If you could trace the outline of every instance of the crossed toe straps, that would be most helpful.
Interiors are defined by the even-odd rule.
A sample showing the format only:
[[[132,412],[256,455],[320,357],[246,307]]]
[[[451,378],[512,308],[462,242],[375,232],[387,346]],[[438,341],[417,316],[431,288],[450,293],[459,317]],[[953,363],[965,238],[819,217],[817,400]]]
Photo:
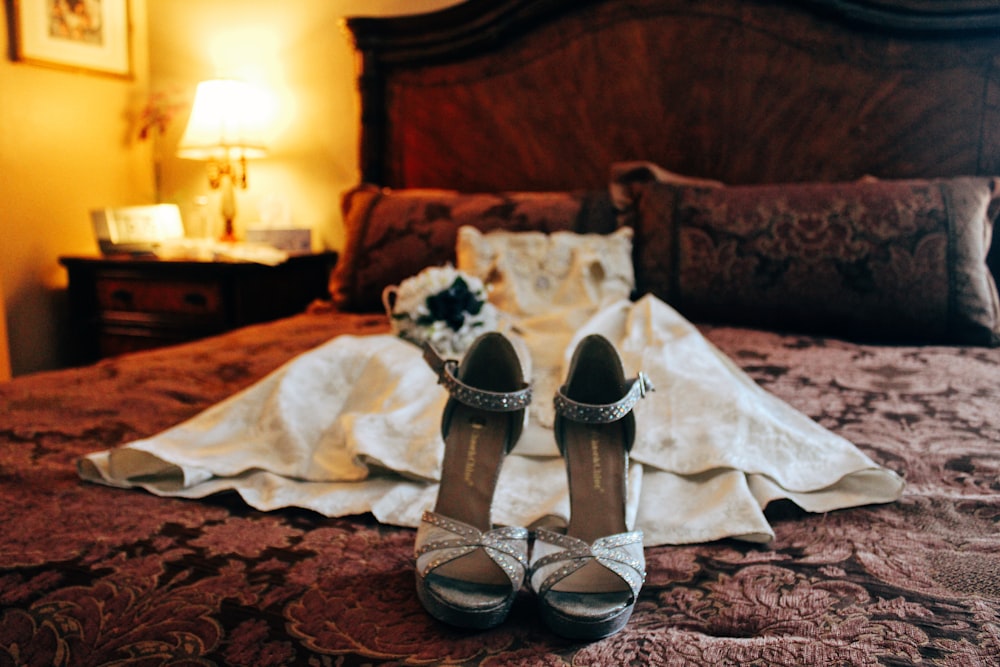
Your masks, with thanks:
[[[532,556],[530,584],[536,593],[542,596],[564,579],[589,563],[596,561],[619,576],[629,587],[633,600],[637,597],[645,578],[645,565],[641,531],[632,531],[599,538],[591,544],[577,538],[540,528],[535,533],[535,544]]]
[[[528,564],[528,532],[526,528],[509,526],[497,528],[483,532],[469,525],[430,511],[425,511],[416,536],[415,552],[418,575],[426,577],[439,567],[481,548],[509,578],[513,592],[517,591],[523,583]]]

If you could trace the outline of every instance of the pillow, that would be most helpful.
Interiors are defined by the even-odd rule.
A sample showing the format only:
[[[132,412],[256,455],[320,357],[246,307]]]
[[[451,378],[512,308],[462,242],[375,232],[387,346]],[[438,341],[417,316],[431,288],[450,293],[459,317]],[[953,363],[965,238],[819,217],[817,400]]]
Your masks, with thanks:
[[[994,221],[1000,208],[996,179],[974,177],[928,180],[890,180],[864,179],[856,182],[739,186],[662,182],[648,166],[631,164],[613,168],[611,196],[621,214],[619,223],[635,226],[635,266],[638,291],[655,293],[688,317],[700,321],[777,328],[881,342],[942,343],[997,345],[1000,341],[1000,315],[996,287],[986,262]]]
[[[485,235],[475,228],[466,226],[459,229],[457,248],[457,268],[482,280],[490,290],[490,301],[503,311],[520,316],[545,315],[566,307],[598,306],[630,297],[635,285],[632,263],[632,229],[622,228],[609,235],[593,234],[494,231]]]
[[[373,312],[382,311],[381,294],[386,285],[396,284],[428,267],[454,262],[458,228],[466,224],[484,231],[501,229],[550,231],[611,232],[616,224],[607,192],[463,193],[447,190],[391,190],[364,184],[344,193],[343,212],[347,241],[330,281],[330,291],[337,308],[348,311]]]

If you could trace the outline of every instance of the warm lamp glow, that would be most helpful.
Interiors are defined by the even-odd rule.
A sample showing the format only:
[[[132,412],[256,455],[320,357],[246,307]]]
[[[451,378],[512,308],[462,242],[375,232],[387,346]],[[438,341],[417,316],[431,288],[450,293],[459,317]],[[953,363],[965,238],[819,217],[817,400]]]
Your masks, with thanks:
[[[263,137],[268,117],[268,107],[263,93],[249,84],[233,80],[210,80],[198,85],[189,121],[178,147],[178,156],[182,158],[208,161],[209,183],[213,189],[222,188],[222,214],[225,221],[223,240],[234,241],[233,221],[235,217],[235,196],[232,188],[237,184],[244,190],[247,186],[246,160],[263,156],[266,152]]]

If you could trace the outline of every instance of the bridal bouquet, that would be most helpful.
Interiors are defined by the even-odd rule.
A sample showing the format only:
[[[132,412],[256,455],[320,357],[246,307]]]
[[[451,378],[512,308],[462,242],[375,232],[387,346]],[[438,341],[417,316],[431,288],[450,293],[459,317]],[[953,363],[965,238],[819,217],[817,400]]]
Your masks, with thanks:
[[[392,323],[393,330],[397,335],[418,345],[428,340],[441,355],[461,355],[481,333],[498,329],[498,317],[496,307],[487,301],[487,291],[481,280],[458,270],[450,265],[430,267],[394,286],[387,287],[383,293],[383,303]]]

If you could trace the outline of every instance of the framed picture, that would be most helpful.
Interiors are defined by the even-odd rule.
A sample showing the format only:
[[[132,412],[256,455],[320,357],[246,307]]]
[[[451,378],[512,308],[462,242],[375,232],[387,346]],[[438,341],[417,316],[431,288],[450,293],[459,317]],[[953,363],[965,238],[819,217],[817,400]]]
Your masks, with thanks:
[[[91,219],[96,239],[102,254],[139,253],[151,252],[164,242],[183,238],[184,230],[178,206],[171,204],[95,209],[91,211]]]
[[[131,62],[129,0],[6,0],[10,33],[10,53],[12,60],[35,64],[128,78],[132,77]]]

